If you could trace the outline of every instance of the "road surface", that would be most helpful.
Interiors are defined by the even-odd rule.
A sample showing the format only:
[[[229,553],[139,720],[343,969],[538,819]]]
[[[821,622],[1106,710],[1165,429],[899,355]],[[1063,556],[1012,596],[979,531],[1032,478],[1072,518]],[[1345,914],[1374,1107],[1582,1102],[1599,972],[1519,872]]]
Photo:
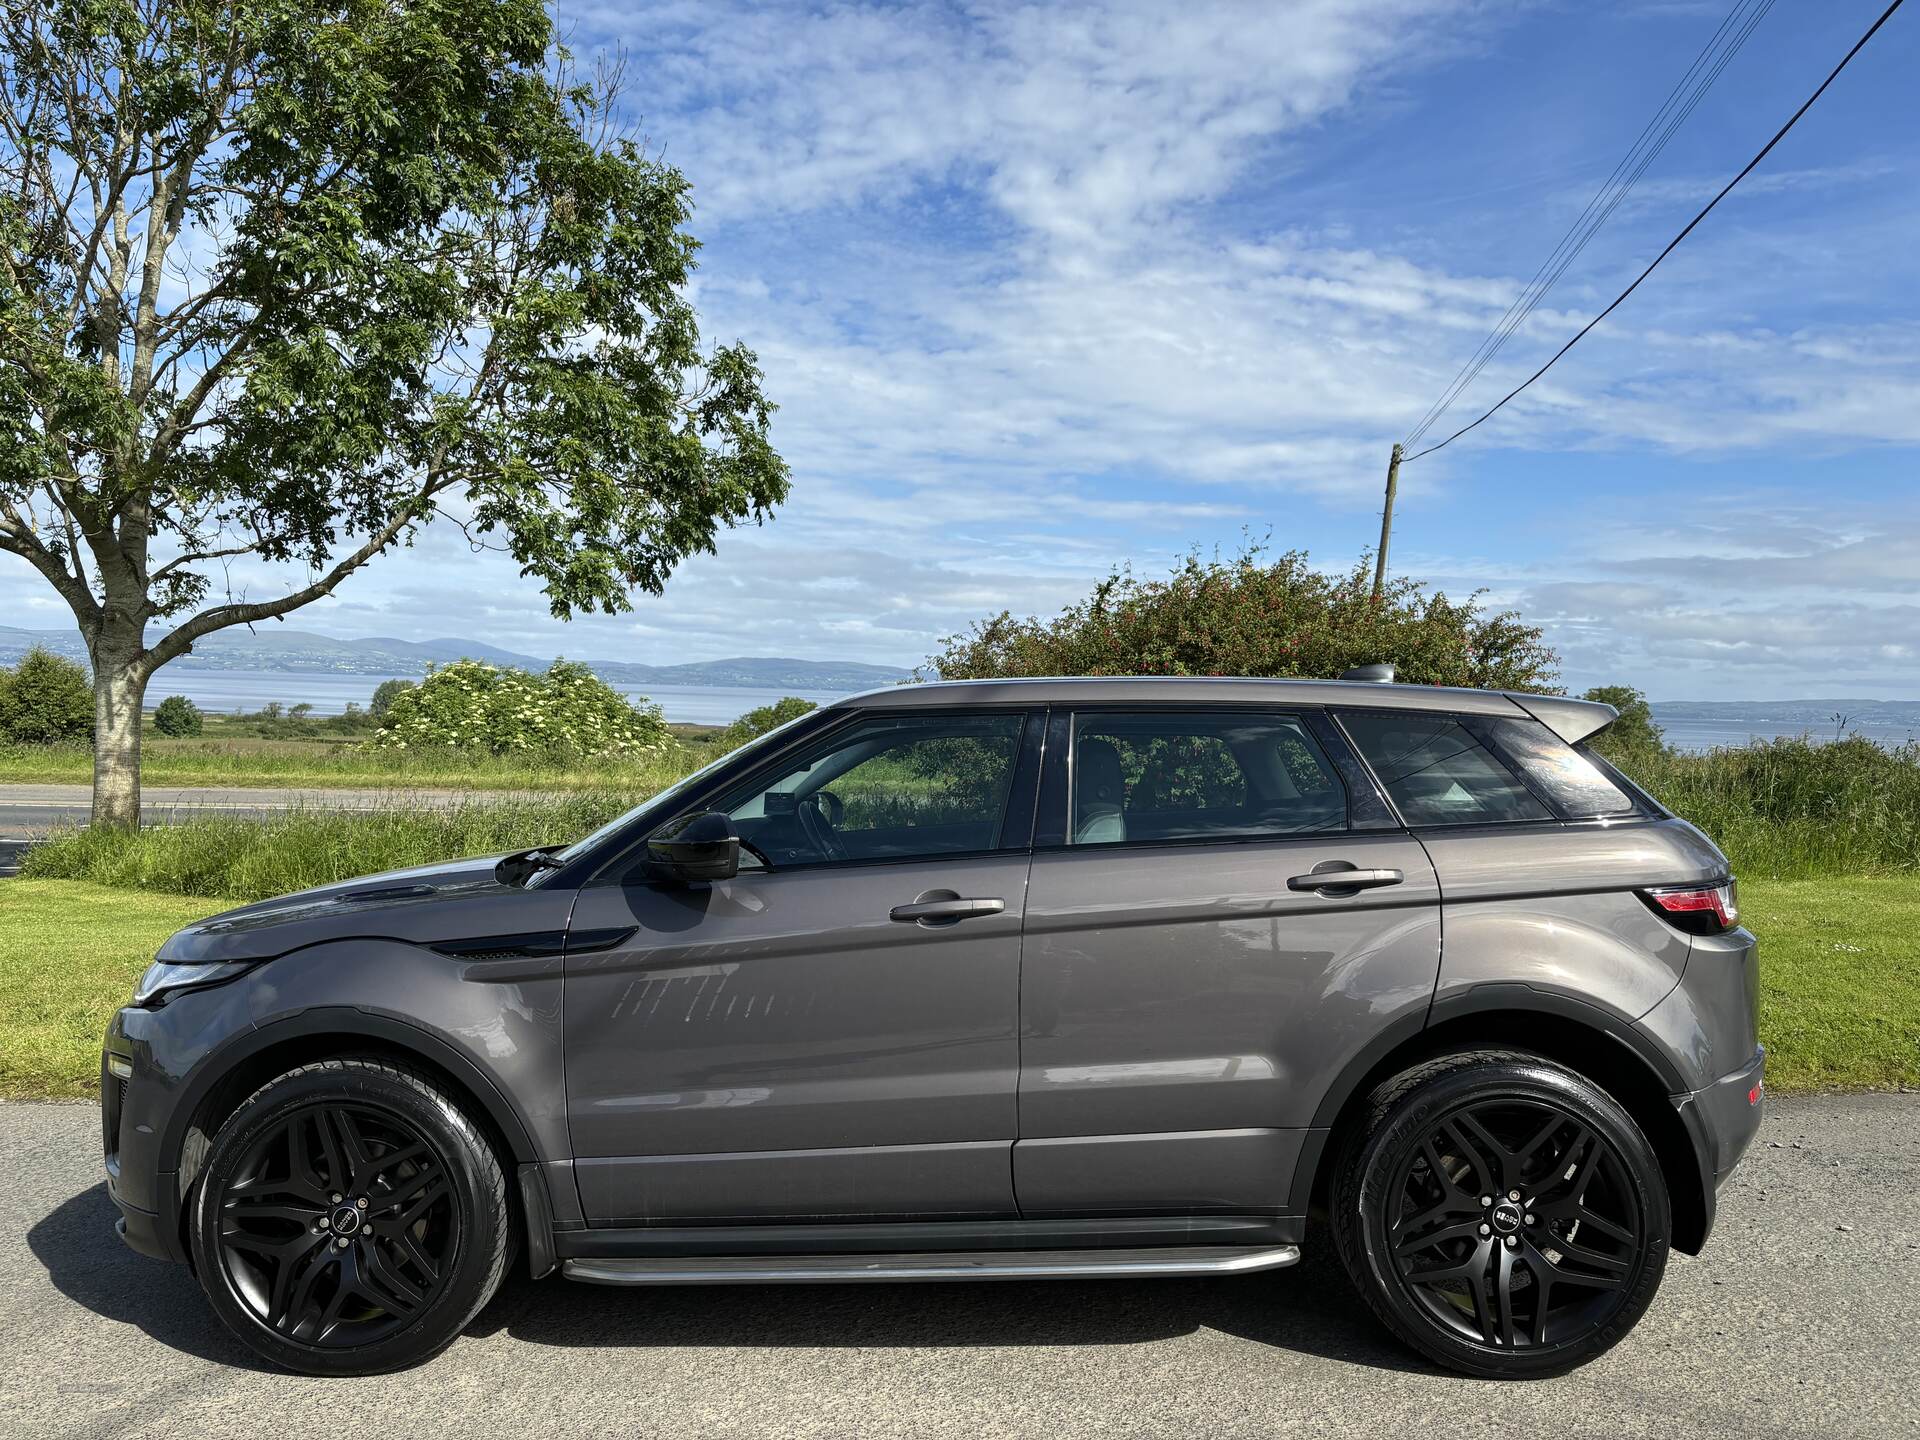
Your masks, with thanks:
[[[1323,1247],[1296,1270],[1227,1279],[625,1291],[516,1279],[447,1353],[411,1373],[326,1383],[260,1370],[212,1319],[187,1272],[130,1254],[115,1239],[98,1169],[98,1115],[91,1105],[0,1104],[0,1344],[0,1433],[9,1436],[513,1436],[1028,1437],[1446,1436],[1873,1437],[1915,1433],[1920,1319],[1920,1095],[1774,1100],[1757,1148],[1724,1193],[1720,1228],[1703,1258],[1675,1257],[1654,1308],[1622,1346],[1570,1378],[1500,1386],[1432,1371],[1385,1337],[1349,1295]]]

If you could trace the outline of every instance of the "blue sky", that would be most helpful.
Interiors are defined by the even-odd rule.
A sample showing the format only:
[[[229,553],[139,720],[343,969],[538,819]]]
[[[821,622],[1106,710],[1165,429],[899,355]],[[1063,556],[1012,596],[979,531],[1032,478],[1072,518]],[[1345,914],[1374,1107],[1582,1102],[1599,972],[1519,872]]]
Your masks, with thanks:
[[[291,622],[337,634],[470,635],[524,651],[669,662],[752,652],[914,664],[976,615],[1055,610],[1118,561],[1152,573],[1192,546],[1232,548],[1247,529],[1341,569],[1374,540],[1385,459],[1559,238],[1714,29],[1728,3],[1450,3],[1446,0],[1314,0],[1271,4],[623,5],[568,2],[558,13],[576,48],[627,51],[625,102],[639,131],[693,181],[703,253],[697,296],[709,335],[747,340],[761,355],[795,489],[768,527],[732,533],[629,616],[553,623],[535,587],[442,527]],[[1611,320],[1498,419],[1403,473],[1393,566],[1456,593],[1477,588],[1547,627],[1570,687],[1624,680],[1660,698],[1920,697],[1920,115],[1911,102],[1920,15],[1901,13],[1758,172]],[[1619,288],[1792,111],[1880,10],[1880,0],[1779,3],[1615,218],[1449,418],[1462,424],[1530,371]],[[0,598],[17,624],[65,624],[59,604],[15,565],[0,569]]]

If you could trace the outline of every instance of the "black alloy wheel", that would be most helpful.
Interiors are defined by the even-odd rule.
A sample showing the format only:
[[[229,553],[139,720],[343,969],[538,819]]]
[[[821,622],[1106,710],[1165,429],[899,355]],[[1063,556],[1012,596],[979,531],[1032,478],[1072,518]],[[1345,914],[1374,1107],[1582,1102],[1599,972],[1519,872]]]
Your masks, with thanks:
[[[339,1059],[300,1067],[264,1085],[219,1128],[196,1188],[192,1237],[196,1270],[213,1306],[230,1329],[257,1352],[293,1370],[329,1375],[382,1373],[419,1362],[451,1343],[499,1286],[511,1244],[504,1176],[491,1148],[457,1104],[426,1078],[375,1059]]]
[[[1335,1238],[1343,1260],[1373,1309],[1403,1339],[1447,1366],[1481,1376],[1516,1377],[1558,1374],[1592,1359],[1623,1337],[1649,1305],[1666,1266],[1671,1210],[1659,1164],[1640,1130],[1617,1102],[1581,1076],[1532,1056],[1482,1053],[1442,1057],[1388,1083],[1374,1096],[1367,1125],[1349,1141],[1337,1187]]]
[[[445,1164],[422,1134],[396,1115],[367,1106],[321,1101],[291,1111],[257,1137],[219,1197],[219,1262],[227,1281],[266,1326],[294,1340],[313,1345],[344,1347],[376,1343],[404,1328],[436,1298],[446,1278],[457,1240],[457,1222]]]
[[[1641,1219],[1620,1154],[1593,1128],[1558,1105],[1543,1100],[1499,1098],[1460,1106],[1436,1121],[1402,1165],[1395,1188],[1401,1202],[1387,1224],[1396,1271],[1407,1292],[1439,1323],[1474,1341],[1510,1348],[1542,1347],[1605,1323],[1619,1307],[1640,1246]]]

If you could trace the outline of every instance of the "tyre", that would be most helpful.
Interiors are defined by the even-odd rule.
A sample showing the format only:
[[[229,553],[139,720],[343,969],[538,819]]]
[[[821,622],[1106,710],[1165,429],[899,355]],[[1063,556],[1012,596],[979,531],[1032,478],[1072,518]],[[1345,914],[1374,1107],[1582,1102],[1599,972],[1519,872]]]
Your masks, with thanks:
[[[504,1273],[511,1237],[505,1180],[493,1150],[457,1104],[428,1079],[380,1060],[338,1059],[301,1066],[273,1079],[245,1101],[216,1134],[194,1195],[190,1240],[197,1273],[216,1313],[235,1334],[261,1356],[291,1370],[318,1375],[367,1375],[400,1369],[427,1359],[449,1345],[496,1291]]]
[[[1368,1305],[1400,1339],[1446,1368],[1485,1378],[1535,1378],[1561,1374],[1599,1356],[1622,1338],[1646,1311],[1664,1274],[1671,1233],[1669,1198],[1657,1158],[1625,1109],[1584,1077],[1540,1058],[1506,1051],[1449,1055],[1417,1067],[1379,1087],[1344,1148],[1335,1178],[1332,1229],[1339,1256]]]

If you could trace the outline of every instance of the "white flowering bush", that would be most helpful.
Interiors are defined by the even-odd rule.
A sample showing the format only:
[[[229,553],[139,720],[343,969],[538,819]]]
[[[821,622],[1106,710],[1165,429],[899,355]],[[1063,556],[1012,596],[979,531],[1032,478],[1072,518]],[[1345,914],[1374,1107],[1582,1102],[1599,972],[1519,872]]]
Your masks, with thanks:
[[[543,674],[464,658],[432,669],[419,684],[394,695],[382,726],[365,743],[372,749],[451,747],[513,753],[637,757],[664,752],[674,744],[657,705],[635,705],[582,664],[558,660]]]

